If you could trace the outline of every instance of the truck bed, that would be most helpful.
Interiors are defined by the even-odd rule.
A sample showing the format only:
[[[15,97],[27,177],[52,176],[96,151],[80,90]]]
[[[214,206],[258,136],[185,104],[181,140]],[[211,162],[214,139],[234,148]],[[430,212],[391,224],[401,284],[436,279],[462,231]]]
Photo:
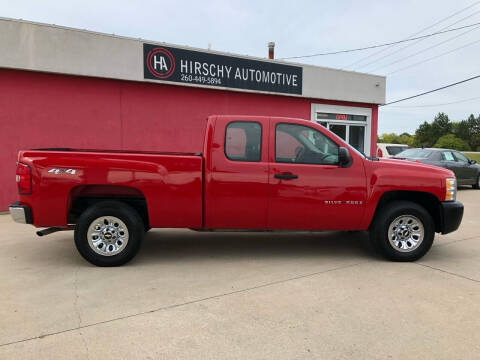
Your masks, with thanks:
[[[148,222],[151,227],[202,227],[202,173],[203,159],[201,154],[156,152],[137,152],[110,150],[92,150],[56,148],[20,151],[18,161],[31,166],[32,172],[32,187],[34,196],[20,196],[21,202],[31,206],[36,211],[32,214],[34,226],[52,226],[67,225],[70,212],[77,202],[93,197],[100,197],[113,194],[118,197],[135,199],[144,201],[148,210]]]

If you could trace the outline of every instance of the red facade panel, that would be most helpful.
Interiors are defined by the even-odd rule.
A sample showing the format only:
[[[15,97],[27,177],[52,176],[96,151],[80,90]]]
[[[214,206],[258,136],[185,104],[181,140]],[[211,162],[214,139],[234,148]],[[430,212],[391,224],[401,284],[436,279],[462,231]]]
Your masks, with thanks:
[[[363,106],[372,108],[372,149],[375,150],[377,125],[377,105],[314,100],[296,97],[280,96],[168,85],[51,74],[16,70],[0,69],[0,145],[0,210],[6,210],[9,203],[15,201],[17,191],[15,183],[15,163],[18,150],[43,147],[65,147],[99,149],[113,149],[198,152],[202,151],[205,124],[208,115],[219,114],[264,115],[310,118],[311,103]]]

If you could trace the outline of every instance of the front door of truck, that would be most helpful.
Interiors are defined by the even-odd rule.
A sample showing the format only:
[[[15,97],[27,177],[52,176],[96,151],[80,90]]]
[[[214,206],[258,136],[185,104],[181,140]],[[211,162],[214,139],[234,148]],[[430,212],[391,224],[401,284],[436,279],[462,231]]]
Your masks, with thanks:
[[[360,223],[364,212],[366,196],[366,179],[362,161],[358,158],[348,167],[339,167],[338,162],[338,144],[329,138],[317,124],[307,125],[303,122],[285,122],[280,119],[272,119],[270,127],[270,141],[269,198],[268,229],[301,229],[305,230],[324,229],[355,229]]]
[[[205,227],[219,229],[265,229],[267,217],[268,185],[268,142],[269,120],[265,117],[236,117],[218,116],[215,121],[215,125],[212,129],[210,154],[206,156],[205,175]]]

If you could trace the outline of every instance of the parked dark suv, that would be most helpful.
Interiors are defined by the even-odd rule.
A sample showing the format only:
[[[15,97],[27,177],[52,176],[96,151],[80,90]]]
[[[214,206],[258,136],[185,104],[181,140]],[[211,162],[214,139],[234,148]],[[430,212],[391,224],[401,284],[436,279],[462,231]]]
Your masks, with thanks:
[[[396,159],[401,159],[413,161],[417,161],[423,163],[438,166],[452,170],[456,176],[458,185],[471,185],[476,189],[480,189],[480,166],[475,160],[471,160],[463,154],[457,151],[448,149],[426,148],[415,148],[403,151],[394,157]]]

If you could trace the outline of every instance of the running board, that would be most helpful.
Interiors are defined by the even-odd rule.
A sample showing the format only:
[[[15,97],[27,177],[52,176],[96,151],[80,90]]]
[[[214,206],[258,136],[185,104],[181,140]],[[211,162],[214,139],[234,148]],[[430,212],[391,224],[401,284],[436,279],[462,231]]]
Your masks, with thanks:
[[[47,228],[36,232],[37,235],[40,236],[45,236],[59,231],[63,231],[74,230],[75,226],[71,225],[65,228],[55,227],[53,227]]]

